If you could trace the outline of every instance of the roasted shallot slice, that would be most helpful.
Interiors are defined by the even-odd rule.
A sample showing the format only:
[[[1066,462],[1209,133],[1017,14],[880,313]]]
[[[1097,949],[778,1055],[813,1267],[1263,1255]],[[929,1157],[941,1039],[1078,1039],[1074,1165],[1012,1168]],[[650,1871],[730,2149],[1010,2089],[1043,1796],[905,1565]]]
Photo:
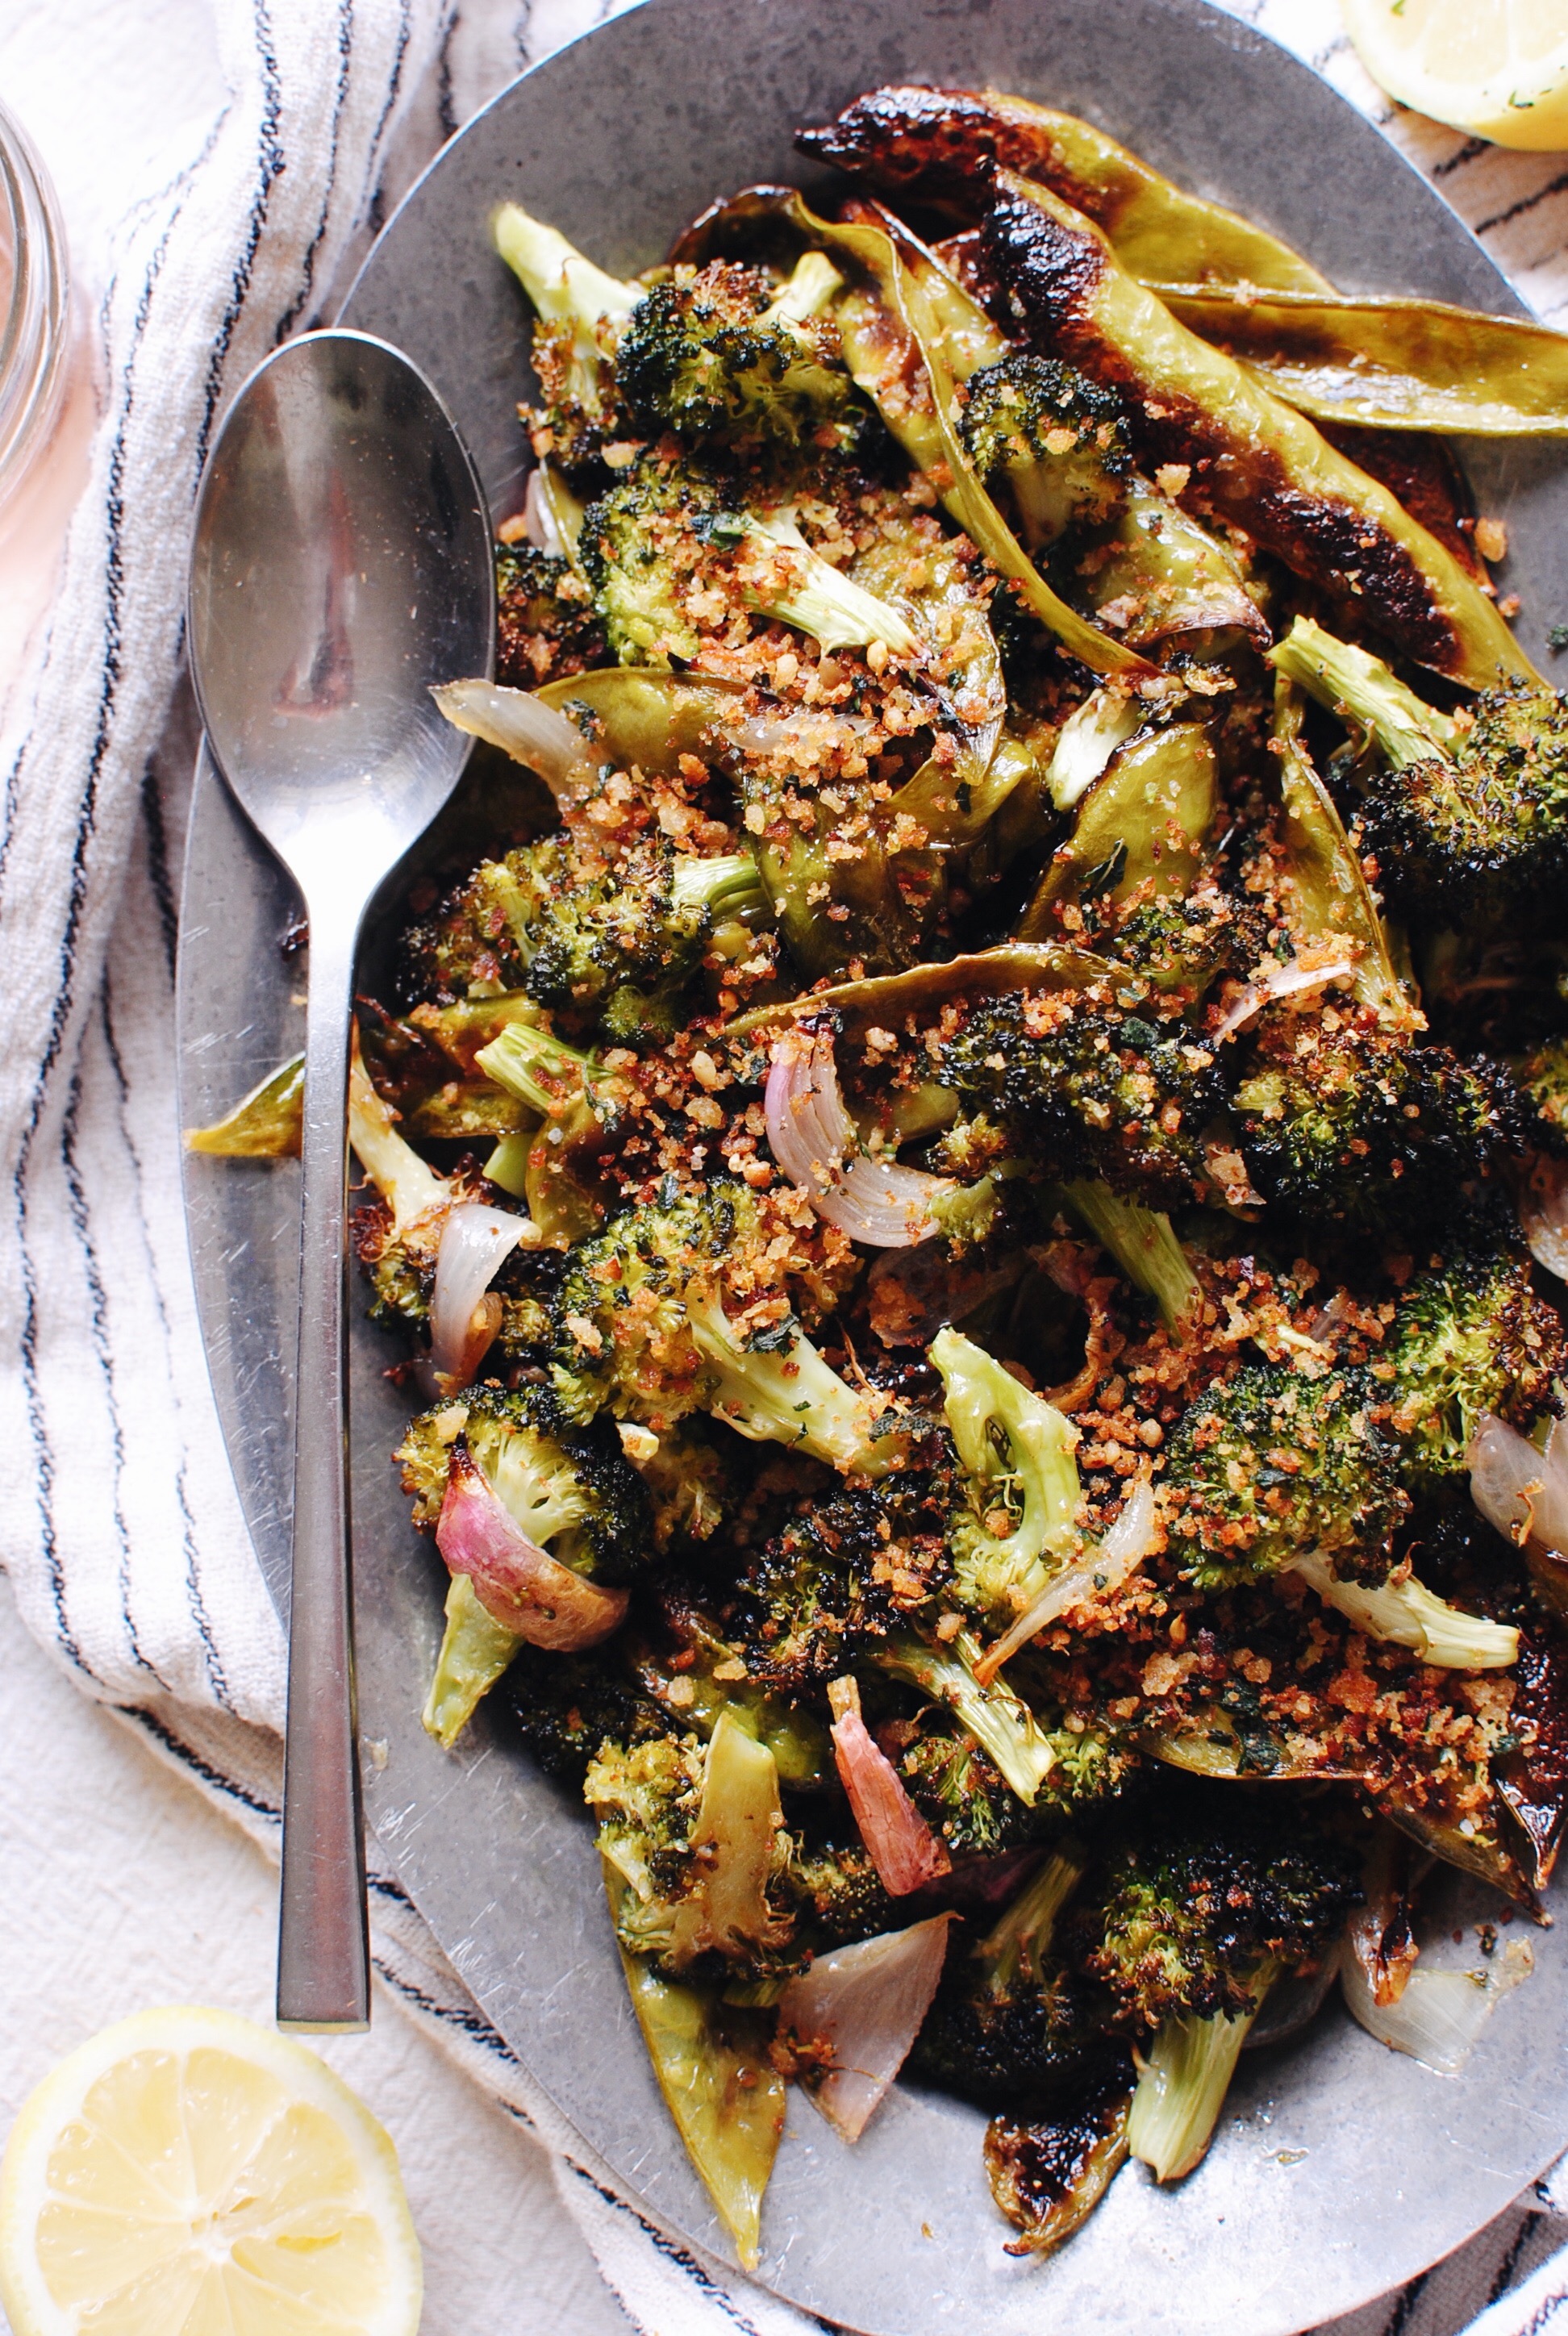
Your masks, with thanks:
[[[504,1628],[541,1648],[571,1652],[597,1644],[617,1628],[625,1615],[629,1595],[625,1590],[604,1590],[574,1572],[531,1541],[510,1514],[461,1439],[453,1447],[447,1486],[436,1528],[436,1543],[451,1572],[469,1575],[482,1605]]]
[[[831,1682],[827,1694],[834,1718],[831,1731],[837,1767],[861,1835],[884,1888],[892,1896],[904,1896],[951,1871],[950,1855],[911,1800],[894,1767],[866,1728],[862,1713],[858,1684],[852,1674]]]
[[[871,1157],[861,1149],[859,1135],[842,1102],[831,1034],[797,1028],[784,1032],[774,1042],[765,1098],[766,1128],[774,1158],[787,1177],[808,1197],[818,1214],[853,1239],[884,1249],[912,1247],[939,1231],[931,1203],[959,1189],[953,1181]]]
[[[1563,1422],[1553,1422],[1544,1452],[1501,1419],[1486,1414],[1476,1426],[1467,1451],[1473,1502],[1483,1516],[1500,1533],[1522,1548],[1529,1542],[1568,1557],[1568,1437]]]
[[[816,1957],[806,1971],[790,1981],[779,2003],[779,2038],[794,2054],[813,2103],[845,2141],[856,2141],[901,2068],[926,2016],[940,1977],[951,1913],[943,1913],[910,1927]]]
[[[1351,978],[1355,970],[1355,960],[1348,954],[1335,954],[1319,963],[1308,963],[1299,956],[1265,972],[1238,991],[1211,1034],[1213,1043],[1225,1042],[1271,1002]]]
[[[502,1324],[502,1301],[489,1288],[494,1277],[518,1243],[537,1241],[537,1231],[531,1218],[476,1202],[463,1202],[449,1209],[441,1234],[430,1317],[432,1364],[443,1394],[454,1394],[471,1382]]]

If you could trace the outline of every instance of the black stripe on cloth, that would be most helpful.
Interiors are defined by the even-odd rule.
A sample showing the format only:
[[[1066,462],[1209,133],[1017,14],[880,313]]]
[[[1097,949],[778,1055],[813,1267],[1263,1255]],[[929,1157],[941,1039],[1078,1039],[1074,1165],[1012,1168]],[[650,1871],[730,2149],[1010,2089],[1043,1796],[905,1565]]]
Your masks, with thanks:
[[[633,2221],[665,2259],[682,2271],[745,2336],[763,2336],[755,2322],[743,2312],[686,2246],[669,2237],[630,2200],[607,2186],[569,2155],[565,2161],[570,2171],[609,2205]],[[830,2324],[818,2320],[817,2326],[828,2331],[826,2336],[839,2336]]]
[[[151,759],[143,774],[141,800],[147,850],[149,883],[153,895],[170,988],[176,979],[178,950],[178,910],[170,868],[167,823],[155,762]]]
[[[373,1956],[375,1968],[387,1984],[427,2017],[459,2031],[499,2059],[521,2071],[522,2066],[499,2032],[477,2008],[470,2010],[446,2003],[395,1970],[385,1958]],[[512,2103],[503,2104],[521,2125],[532,2132],[532,2121]]]
[[[437,116],[443,141],[452,137],[458,127],[454,107],[451,50],[453,41],[461,22],[461,11],[454,7],[449,17],[439,49],[437,66]]]
[[[1493,151],[1488,141],[1472,136],[1465,139],[1456,152],[1446,160],[1430,167],[1427,175],[1434,180],[1442,180],[1472,161]]]
[[[188,1605],[201,1646],[204,1664],[215,1700],[223,1710],[234,1712],[231,1693],[202,1592],[195,1523],[189,1498],[187,1452],[181,1436],[174,1487],[181,1522],[181,1543]],[[146,1179],[127,1114],[131,1088],[115,1037],[109,982],[106,976],[102,994],[102,1011],[104,1037],[116,1080],[119,1130],[131,1160],[139,1192],[145,1189]],[[151,1255],[147,1254],[147,1279],[152,1293],[166,1354],[172,1352],[172,1338],[161,1282]]]
[[[375,128],[365,154],[365,175],[368,180],[373,170],[377,174],[364,213],[372,236],[378,236],[386,222],[386,190],[381,179],[378,164],[382,142],[403,83],[403,67],[414,30],[409,13],[409,0],[404,0],[397,17],[397,44],[393,55],[392,73]]]
[[[1544,2300],[1533,2314],[1528,2322],[1518,2332],[1518,2336],[1539,2336],[1568,2305],[1568,2290],[1559,2290],[1555,2294]]]
[[[265,0],[253,0],[253,27],[264,99],[258,143],[258,186],[250,205],[243,246],[231,275],[229,297],[215,336],[206,375],[201,421],[197,431],[192,490],[203,468],[222,387],[228,355],[250,287],[258,248],[269,209],[272,189],[287,161],[278,134],[282,113],[281,74],[274,51],[271,20]]]
[[[1401,2289],[1388,2320],[1385,2322],[1381,2336],[1403,2336],[1414,2310],[1428,2283],[1431,2274],[1427,2272],[1416,2276]]]
[[[1513,2283],[1515,2272],[1523,2253],[1544,2218],[1538,2211],[1531,2210],[1525,2214],[1519,2228],[1502,2258],[1486,2298],[1487,2305],[1498,2302]]]
[[[190,1770],[215,1792],[275,1823],[281,1824],[281,1809],[222,1772],[176,1735],[143,1706],[122,1707],[122,1716],[158,1739],[169,1755]]]
[[[116,1582],[122,1616],[133,1662],[166,1692],[170,1687],[142,1650],[131,1601],[131,1547],[122,1499],[125,1463],[125,1445],[109,1340],[107,1295],[92,1229],[88,1202],[76,1153],[83,1081],[80,1061],[72,1075],[61,1134],[61,1157],[66,1183],[68,1218],[80,1251],[89,1299],[90,1337],[102,1387],[102,1398],[110,1426],[112,1464],[111,1506],[117,1550]]]
[[[1568,189],[1568,171],[1560,174],[1534,193],[1516,201],[1503,210],[1482,221],[1472,230],[1480,238],[1529,212],[1551,197]]]
[[[314,284],[316,260],[329,225],[336,180],[342,121],[349,85],[354,33],[353,0],[338,0],[337,23],[338,67],[334,99],[327,166],[317,225],[304,255],[297,293],[274,327],[272,346],[278,346],[294,328],[309,298]]]

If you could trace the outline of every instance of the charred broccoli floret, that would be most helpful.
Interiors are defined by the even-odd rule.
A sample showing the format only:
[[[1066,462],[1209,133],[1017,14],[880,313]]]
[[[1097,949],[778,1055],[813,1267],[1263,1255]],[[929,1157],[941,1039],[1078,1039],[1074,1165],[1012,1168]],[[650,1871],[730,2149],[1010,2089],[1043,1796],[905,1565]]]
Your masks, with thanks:
[[[616,342],[645,295],[642,285],[612,278],[576,250],[558,231],[535,219],[512,203],[497,212],[493,229],[496,248],[521,282],[538,314],[531,358],[543,394],[542,407],[531,417],[534,451],[573,468],[596,461],[607,439],[620,435],[624,417],[618,411],[612,362]]]
[[[727,1316],[719,1293],[747,1281],[779,1290],[794,1257],[786,1225],[743,1185],[721,1179],[693,1198],[677,1194],[623,1212],[600,1236],[572,1250],[559,1296],[555,1384],[573,1416],[609,1407],[620,1417],[646,1421],[657,1431],[695,1409],[706,1409],[752,1441],[779,1441],[840,1468],[880,1476],[902,1463],[908,1446],[898,1415],[881,1397],[851,1387],[823,1358],[784,1303],[769,1302],[765,1319],[750,1327]]]
[[[1147,2048],[1129,2122],[1129,2147],[1164,2181],[1190,2172],[1207,2147],[1245,2035],[1276,1976],[1316,1964],[1333,1951],[1349,1913],[1360,1896],[1354,1853],[1323,1829],[1299,1825],[1287,1847],[1250,1809],[1213,1799],[1198,1818],[1163,1810],[1106,1851],[1063,1928],[1077,1967],[1111,1991],[1120,2022],[1154,2036]]]
[[[1045,2107],[1062,2095],[1117,2049],[1099,2032],[1093,1990],[1052,1951],[1057,1917],[1085,1871],[1081,1853],[1064,1846],[1027,1883],[989,1933],[969,1947],[962,1933],[950,1946],[939,1990],[907,2064],[908,2072],[992,2111],[1026,2102]]]
[[[737,610],[754,611],[808,633],[826,650],[881,643],[896,656],[912,656],[918,638],[902,615],[821,559],[806,543],[787,508],[764,519],[726,507],[717,487],[646,458],[589,507],[584,518],[579,550],[611,650],[622,664],[667,665],[671,657],[693,658],[702,646],[704,625],[721,630]]]
[[[1093,383],[1059,361],[1025,355],[1009,356],[978,372],[970,381],[961,426],[965,443],[980,477],[993,486],[1004,478],[1012,490],[1026,540],[1033,549],[1052,543],[1076,523],[1094,525],[1114,517],[1124,501],[1130,466],[1123,404],[1115,392]]]
[[[823,254],[808,251],[776,293],[761,269],[719,261],[697,270],[681,267],[646,295],[617,349],[617,375],[625,401],[652,436],[670,428],[686,443],[747,459],[762,453],[823,454],[852,445],[871,414],[842,365],[835,328],[821,320],[842,279]]]
[[[571,1423],[549,1388],[527,1384],[511,1390],[489,1381],[415,1417],[397,1452],[404,1488],[413,1498],[414,1522],[433,1528],[445,1494],[453,1450],[461,1437],[503,1505],[531,1540],[579,1573],[609,1586],[628,1581],[646,1561],[652,1549],[652,1523],[648,1496],[610,1422]]]
[[[579,1655],[546,1652],[525,1643],[520,1647],[506,1676],[502,1694],[514,1717],[523,1741],[546,1773],[580,1789],[590,1763],[607,1739],[628,1748],[667,1733],[668,1720],[657,1705],[638,1691],[617,1648]]]
[[[748,1677],[787,1694],[824,1686],[868,1646],[881,1643],[901,1615],[921,1607],[951,1579],[945,1532],[952,1494],[947,1468],[901,1468],[868,1485],[845,1485],[792,1518],[747,1562],[723,1603],[725,1630],[745,1660]]]
[[[1405,1479],[1417,1491],[1436,1493],[1468,1475],[1467,1445],[1483,1415],[1492,1414],[1524,1430],[1547,1411],[1554,1411],[1553,1380],[1568,1373],[1568,1350],[1561,1318],[1532,1289],[1530,1257],[1519,1250],[1478,1242],[1450,1251],[1406,1290],[1378,1375],[1388,1371],[1392,1425],[1403,1445]]]
[[[1521,684],[1485,691],[1453,716],[1425,704],[1377,658],[1300,617],[1271,655],[1279,669],[1366,733],[1381,758],[1368,779],[1361,818],[1392,898],[1427,915],[1457,924],[1477,916],[1539,920],[1552,915],[1568,873],[1568,705],[1554,688]]]
[[[792,1968],[796,1911],[787,1883],[793,1844],[784,1828],[774,1756],[726,1712],[707,1741],[666,1735],[629,1746],[605,1742],[589,1767],[583,1791],[599,1819],[599,1850],[626,1884],[617,1922],[618,1935],[628,1952],[650,1957],[663,1976],[706,1975],[765,1979]]]
[[[846,1845],[796,1842],[785,1883],[817,1949],[826,1949],[897,1930],[908,1918],[883,1886],[868,1853],[859,1843]]]
[[[1345,1005],[1329,1017],[1275,1007],[1259,1022],[1253,1066],[1233,1094],[1249,1168],[1265,1199],[1306,1216],[1375,1230],[1408,1225],[1449,1211],[1464,1185],[1485,1175],[1519,1148],[1522,1114],[1506,1075],[1485,1061],[1465,1062],[1442,1046],[1420,1045],[1381,1029],[1370,1010]]]
[[[754,858],[744,852],[705,858],[676,853],[662,841],[644,842],[610,861],[597,857],[564,832],[482,864],[439,908],[404,935],[404,953],[409,984],[437,1006],[491,990],[523,991],[541,1005],[598,1025],[617,1039],[672,1027],[681,990],[698,968],[714,921],[760,922],[769,911]]]
[[[506,686],[532,690],[551,680],[575,675],[606,661],[608,653],[602,631],[594,616],[589,590],[568,560],[523,543],[501,545],[497,553],[497,680]]]
[[[953,1854],[991,1855],[1027,1846],[1057,1832],[1061,1817],[1043,1790],[1031,1809],[1019,1801],[986,1753],[940,1708],[930,1706],[915,1722],[906,1724],[908,1739],[897,1756],[897,1769],[911,1799]]]
[[[1362,1373],[1347,1369],[1312,1380],[1282,1366],[1258,1362],[1217,1385],[1191,1406],[1171,1437],[1162,1490],[1173,1551],[1201,1587],[1218,1588],[1291,1567],[1307,1552],[1323,1558],[1339,1578],[1377,1584],[1388,1575],[1391,1538],[1410,1506],[1399,1482],[1398,1446],[1373,1417],[1376,1386]]]
[[[1002,1124],[1039,1164],[1062,1176],[1088,1175],[1154,1200],[1190,1201],[1202,1182],[1204,1158],[1201,1132],[1225,1098],[1211,1051],[1183,1027],[1171,1031],[1115,1006],[1066,990],[977,1000],[940,1051],[940,1076],[969,1105]]]
[[[1558,1037],[1547,1040],[1528,1056],[1509,1064],[1526,1106],[1533,1114],[1529,1130],[1532,1141],[1557,1151],[1568,1147],[1568,1038]]]

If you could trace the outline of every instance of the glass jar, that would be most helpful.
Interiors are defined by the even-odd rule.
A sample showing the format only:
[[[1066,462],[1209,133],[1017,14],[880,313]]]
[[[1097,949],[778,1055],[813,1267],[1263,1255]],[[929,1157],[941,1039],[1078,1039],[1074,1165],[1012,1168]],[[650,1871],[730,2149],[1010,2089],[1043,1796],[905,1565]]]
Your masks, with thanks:
[[[66,247],[54,193],[37,151],[15,119],[0,104],[0,506],[8,501],[52,436],[63,394],[71,338],[71,307]]]

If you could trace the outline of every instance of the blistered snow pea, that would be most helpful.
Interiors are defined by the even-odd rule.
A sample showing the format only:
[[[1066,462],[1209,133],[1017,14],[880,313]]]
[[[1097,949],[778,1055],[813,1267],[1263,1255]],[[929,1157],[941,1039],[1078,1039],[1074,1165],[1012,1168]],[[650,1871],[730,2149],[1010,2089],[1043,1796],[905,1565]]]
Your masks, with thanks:
[[[863,179],[894,199],[907,195],[969,222],[984,212],[993,168],[1015,170],[1050,188],[1104,229],[1127,269],[1138,277],[1197,283],[1209,279],[1320,293],[1332,289],[1310,264],[1269,232],[1211,202],[1186,193],[1091,123],[1004,93],[893,87],[859,97],[832,125],[798,133],[796,143],[810,155]]]
[[[1282,560],[1418,661],[1476,688],[1534,674],[1495,608],[1449,552],[1411,518],[1388,492],[1331,447],[1307,418],[1273,398],[1235,361],[1197,337],[1127,271],[1099,229],[1046,188],[1003,171],[986,224],[986,249],[1026,326],[1041,346],[1123,394],[1151,455],[1185,472],[1184,490],[1220,518],[1238,524]]]
[[[1083,799],[1073,834],[1052,859],[1017,930],[1019,941],[1044,941],[1054,931],[1052,910],[1090,894],[1121,902],[1145,886],[1151,898],[1179,897],[1189,890],[1197,874],[1217,803],[1217,758],[1203,725],[1181,722],[1133,741],[1121,749]]]
[[[1408,298],[1218,288],[1211,285],[1149,284],[1181,323],[1248,367],[1275,396],[1312,415],[1378,428],[1506,436],[1568,434],[1568,336],[1533,321],[1488,316],[1436,302]]]

